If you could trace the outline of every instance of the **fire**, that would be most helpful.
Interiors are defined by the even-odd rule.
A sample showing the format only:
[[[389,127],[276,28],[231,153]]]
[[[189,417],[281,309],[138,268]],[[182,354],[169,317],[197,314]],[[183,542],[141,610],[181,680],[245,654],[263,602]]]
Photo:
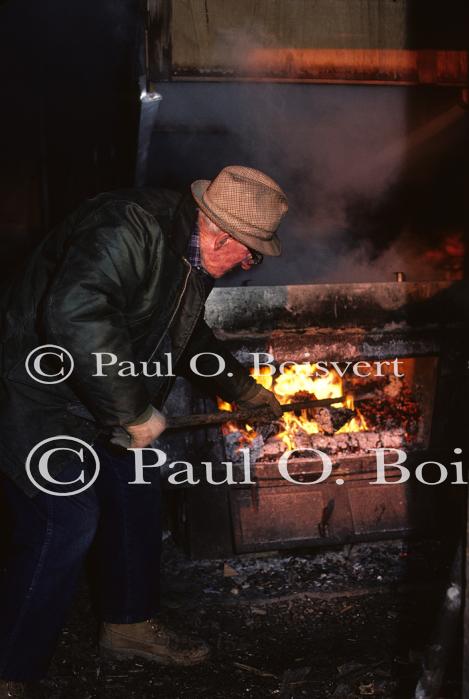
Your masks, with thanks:
[[[351,410],[354,410],[356,414],[352,419],[340,428],[337,432],[337,434],[364,431],[368,429],[365,419],[358,409],[355,408],[354,399],[352,394],[348,394],[345,399],[344,403],[345,407]]]
[[[269,390],[272,390],[281,404],[287,404],[301,400],[328,399],[343,396],[343,380],[336,371],[332,370],[325,376],[319,375],[314,363],[286,365],[284,371],[274,377],[270,374],[269,367],[261,367],[260,373],[256,374],[251,370],[252,374],[256,381]],[[275,439],[282,440],[289,451],[298,447],[298,438],[302,435],[320,434],[326,432],[320,421],[314,412],[304,409],[298,416],[293,412],[285,412],[280,420],[281,430],[276,434]],[[332,431],[336,434],[368,430],[364,417],[354,405],[353,395],[347,395],[344,401],[334,405],[334,409],[343,408],[354,411],[354,415],[344,424],[337,429]],[[224,427],[225,433],[237,431],[241,433],[241,441],[245,444],[251,442],[258,434],[251,425],[245,425],[243,431],[237,423],[229,422]],[[218,407],[222,410],[232,410],[232,404],[219,400]]]

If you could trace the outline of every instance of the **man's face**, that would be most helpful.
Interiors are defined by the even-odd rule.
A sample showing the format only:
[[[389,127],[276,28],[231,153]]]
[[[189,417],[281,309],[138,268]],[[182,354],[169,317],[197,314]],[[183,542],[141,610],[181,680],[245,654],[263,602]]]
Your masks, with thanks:
[[[255,263],[252,255],[248,247],[247,247],[225,232],[209,219],[200,209],[198,220],[199,226],[201,259],[204,268],[213,278],[219,278],[237,266],[240,265],[243,270],[249,270]]]

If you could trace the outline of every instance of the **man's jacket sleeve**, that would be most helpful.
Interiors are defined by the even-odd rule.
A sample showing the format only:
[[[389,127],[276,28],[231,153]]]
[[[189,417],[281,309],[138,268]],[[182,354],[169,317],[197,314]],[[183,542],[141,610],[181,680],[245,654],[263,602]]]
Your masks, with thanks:
[[[46,340],[62,347],[70,352],[75,362],[74,372],[70,380],[78,397],[93,414],[99,423],[106,426],[121,425],[132,422],[148,407],[150,400],[141,377],[117,376],[118,365],[106,367],[106,377],[93,376],[96,372],[96,359],[93,353],[114,353],[119,361],[132,360],[133,352],[126,321],[126,312],[137,299],[144,275],[148,273],[148,226],[158,224],[138,206],[124,202],[103,207],[92,219],[85,222],[65,251],[62,263],[45,298],[43,317]]]
[[[205,321],[201,319],[198,323],[189,343],[176,368],[178,373],[197,385],[206,393],[216,395],[229,402],[237,401],[255,382],[247,370],[225,347],[223,343],[217,339]],[[198,373],[194,372],[190,365],[191,361],[196,355],[200,355],[194,365]],[[223,371],[218,374],[219,367],[224,365]]]

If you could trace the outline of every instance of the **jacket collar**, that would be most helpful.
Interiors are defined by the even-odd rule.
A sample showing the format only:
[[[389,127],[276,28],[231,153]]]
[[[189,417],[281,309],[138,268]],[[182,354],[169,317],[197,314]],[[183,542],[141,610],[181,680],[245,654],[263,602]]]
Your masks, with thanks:
[[[190,191],[183,195],[175,212],[172,227],[170,233],[171,248],[182,256],[186,256],[188,248],[190,237],[196,224],[198,209]]]
[[[132,190],[120,190],[99,195],[102,198],[125,199],[137,203],[156,219],[161,227],[165,236],[169,241],[172,249],[181,256],[186,256],[190,237],[196,222],[198,209],[195,201],[192,196],[190,189],[181,195],[174,191],[162,189],[154,189],[146,187]]]

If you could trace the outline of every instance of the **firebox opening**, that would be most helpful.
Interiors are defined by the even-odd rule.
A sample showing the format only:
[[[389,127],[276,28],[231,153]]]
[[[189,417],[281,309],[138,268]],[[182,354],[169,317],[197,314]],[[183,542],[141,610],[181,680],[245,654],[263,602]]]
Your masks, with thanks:
[[[276,460],[285,450],[297,450],[298,457],[302,456],[301,451],[312,448],[320,449],[335,456],[348,456],[367,453],[371,449],[383,447],[422,449],[428,448],[438,359],[432,356],[401,358],[397,362],[391,358],[379,362],[380,370],[367,376],[360,372],[349,371],[351,362],[336,362],[325,370],[326,363],[307,363],[286,365],[282,371],[271,375],[269,367],[261,367],[258,373],[251,372],[257,382],[274,392],[281,405],[305,400],[344,397],[342,401],[332,406],[308,409],[296,412],[285,412],[281,418],[268,425],[227,423],[223,428],[223,433],[227,458],[236,463],[243,447],[249,447],[252,462]],[[231,410],[233,406],[220,400],[219,409]],[[373,368],[373,361],[364,363]]]

